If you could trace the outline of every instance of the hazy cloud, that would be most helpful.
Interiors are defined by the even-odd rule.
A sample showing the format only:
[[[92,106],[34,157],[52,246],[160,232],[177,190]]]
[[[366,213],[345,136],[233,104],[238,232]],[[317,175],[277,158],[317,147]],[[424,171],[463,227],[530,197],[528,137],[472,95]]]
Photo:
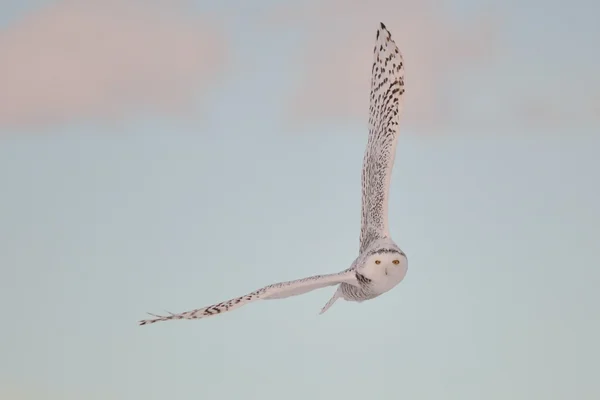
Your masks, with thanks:
[[[116,118],[138,111],[166,113],[180,112],[193,103],[195,97],[220,75],[225,59],[223,33],[208,17],[195,15],[181,2],[123,2],[94,0],[85,2],[73,1],[61,1],[31,13],[0,31],[0,127],[35,127],[87,118]]]

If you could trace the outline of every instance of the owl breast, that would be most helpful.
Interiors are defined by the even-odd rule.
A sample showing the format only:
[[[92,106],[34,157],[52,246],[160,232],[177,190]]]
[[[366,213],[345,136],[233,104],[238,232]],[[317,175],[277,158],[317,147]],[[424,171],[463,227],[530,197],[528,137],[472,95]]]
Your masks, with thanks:
[[[358,302],[370,299],[377,296],[371,297],[368,289],[367,284],[361,284],[361,288],[347,283],[342,283],[340,286],[340,290],[342,294],[342,298],[347,301],[356,301]]]

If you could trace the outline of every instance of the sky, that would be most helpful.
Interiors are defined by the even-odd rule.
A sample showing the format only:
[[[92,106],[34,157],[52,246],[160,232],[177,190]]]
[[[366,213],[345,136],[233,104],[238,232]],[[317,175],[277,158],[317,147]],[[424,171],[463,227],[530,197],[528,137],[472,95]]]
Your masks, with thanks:
[[[0,278],[1,327],[0,398],[10,400],[175,399],[363,399],[598,399],[600,274],[595,255],[600,229],[600,79],[597,74],[600,5],[592,1],[530,1],[526,3],[470,0],[343,2],[339,0],[277,1],[57,1],[3,1],[0,5]],[[374,36],[380,20],[386,24],[404,55],[406,91],[390,197],[390,234],[408,256],[409,272],[398,288],[363,304],[339,302],[324,315],[317,315],[335,289],[330,288],[283,300],[255,303],[215,318],[137,326],[146,312],[187,311],[244,294],[268,284],[347,269],[357,255],[360,217],[360,170],[367,137],[368,86]]]

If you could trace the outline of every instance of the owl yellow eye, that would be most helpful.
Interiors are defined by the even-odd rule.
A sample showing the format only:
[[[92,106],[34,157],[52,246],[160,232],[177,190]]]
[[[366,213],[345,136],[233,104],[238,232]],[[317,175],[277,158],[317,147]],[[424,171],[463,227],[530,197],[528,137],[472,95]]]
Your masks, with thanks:
[[[393,264],[397,264],[395,265],[399,264],[399,260],[395,259],[397,260],[393,260]]]
[[[376,260],[375,263],[376,264],[378,265],[382,262],[380,260]]]

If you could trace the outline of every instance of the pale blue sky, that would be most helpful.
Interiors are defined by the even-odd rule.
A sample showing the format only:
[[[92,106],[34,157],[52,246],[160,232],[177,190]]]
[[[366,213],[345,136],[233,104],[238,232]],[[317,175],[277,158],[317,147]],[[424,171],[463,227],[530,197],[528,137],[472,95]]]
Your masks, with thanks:
[[[270,283],[347,268],[357,254],[360,205],[360,169],[366,137],[367,114],[346,120],[335,116],[297,128],[284,121],[286,96],[302,83],[296,48],[278,44],[304,36],[312,27],[302,22],[274,35],[256,21],[276,2],[267,2],[245,15],[236,1],[217,10],[229,32],[231,65],[217,87],[198,99],[196,114],[179,119],[169,115],[134,114],[120,121],[99,119],[54,125],[12,128],[0,126],[0,296],[1,310],[0,398],[5,399],[319,399],[598,399],[600,276],[595,255],[600,229],[600,172],[598,115],[589,110],[600,86],[594,67],[599,61],[592,39],[600,37],[600,28],[591,24],[599,6],[563,7],[533,0],[530,7],[487,2],[503,16],[499,28],[500,51],[476,72],[466,71],[452,84],[463,89],[457,96],[461,114],[454,124],[431,133],[408,119],[400,137],[391,191],[390,224],[393,237],[409,256],[409,273],[400,286],[382,297],[361,304],[341,302],[321,317],[317,314],[334,290],[325,289],[291,299],[253,304],[228,314],[202,321],[177,321],[145,327],[136,324],[147,312],[184,311],[243,294]],[[526,97],[548,99],[573,111],[545,121],[525,121],[506,103]],[[13,23],[43,2],[4,2],[0,7],[0,27]],[[445,1],[445,14],[454,23],[486,6],[474,1]],[[561,39],[559,52],[545,38]],[[199,3],[195,13],[211,8]],[[355,27],[374,32],[374,25]]]

